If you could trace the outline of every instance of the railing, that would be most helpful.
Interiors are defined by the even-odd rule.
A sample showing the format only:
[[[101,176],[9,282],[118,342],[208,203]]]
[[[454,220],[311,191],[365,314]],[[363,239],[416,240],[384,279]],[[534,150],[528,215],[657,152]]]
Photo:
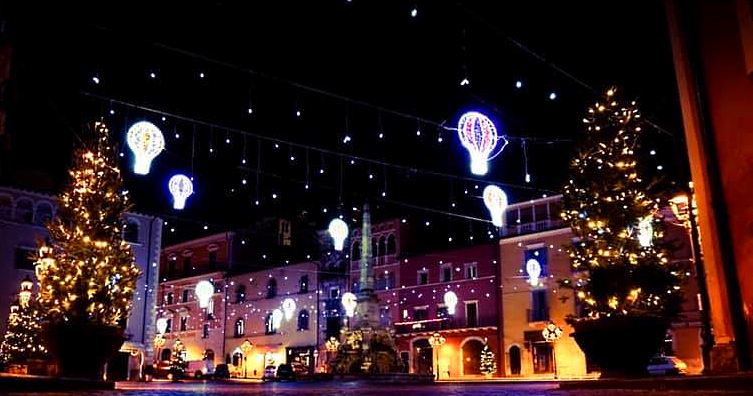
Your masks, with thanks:
[[[549,308],[542,308],[540,309],[527,309],[526,312],[528,322],[534,322],[549,321]]]
[[[450,318],[443,318],[439,319],[433,319],[404,322],[394,323],[394,326],[396,334],[404,334],[417,332],[436,331],[448,329],[452,327]]]
[[[502,236],[510,236],[529,233],[538,231],[542,231],[564,227],[565,223],[561,220],[555,219],[548,219],[544,220],[540,220],[535,222],[531,222],[511,225],[502,229]]]

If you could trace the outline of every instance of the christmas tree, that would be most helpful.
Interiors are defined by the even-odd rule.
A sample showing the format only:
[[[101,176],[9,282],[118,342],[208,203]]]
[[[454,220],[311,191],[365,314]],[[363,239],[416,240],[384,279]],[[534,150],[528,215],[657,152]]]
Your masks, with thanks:
[[[496,373],[497,369],[495,356],[493,352],[489,348],[488,344],[485,344],[480,356],[480,370],[483,374],[490,375]]]
[[[680,288],[684,271],[669,261],[667,248],[662,241],[662,220],[658,215],[659,201],[649,196],[648,185],[639,175],[636,151],[641,130],[640,114],[634,102],[623,106],[616,101],[614,88],[606,92],[606,101],[591,107],[583,121],[587,127],[584,143],[570,166],[570,179],[564,188],[562,217],[570,226],[578,241],[567,247],[571,262],[582,277],[572,284],[567,280],[563,281],[567,286],[575,288],[577,297],[583,301],[589,317],[632,315],[649,315],[662,318],[671,318],[678,313],[681,300]]]
[[[169,374],[169,379],[177,380],[185,374],[186,367],[186,363],[183,357],[183,355],[185,348],[182,342],[178,338],[174,343],[172,348],[170,365]]]
[[[74,151],[74,163],[70,171],[71,181],[58,200],[58,215],[48,226],[51,244],[42,244],[36,270],[40,285],[39,303],[46,309],[51,323],[122,325],[129,314],[131,302],[139,272],[129,245],[123,240],[124,214],[130,207],[127,195],[122,186],[122,176],[117,166],[115,150],[109,139],[108,130],[103,123],[97,122],[94,127],[95,137],[88,146]]]
[[[0,347],[0,365],[4,366],[10,364],[21,364],[30,359],[47,359],[47,350],[41,340],[41,322],[43,315],[37,302],[31,299],[33,282],[27,277],[22,281],[18,300],[11,305],[6,331],[3,341]]]

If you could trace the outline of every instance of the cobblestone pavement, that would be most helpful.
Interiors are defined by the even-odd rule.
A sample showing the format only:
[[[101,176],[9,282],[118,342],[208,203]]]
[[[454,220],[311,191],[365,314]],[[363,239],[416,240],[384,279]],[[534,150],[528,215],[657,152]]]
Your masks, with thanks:
[[[595,396],[599,395],[620,396],[664,396],[748,395],[753,394],[753,390],[747,392],[719,391],[658,391],[636,390],[557,390],[557,383],[515,383],[467,384],[398,385],[370,384],[347,382],[324,382],[320,383],[298,382],[296,383],[275,383],[261,384],[257,383],[235,384],[207,383],[118,383],[118,390],[108,391],[45,393],[45,395],[75,396],[164,396],[203,395],[211,396],[250,395],[323,396],[376,396],[380,395],[397,396],[550,396]],[[26,393],[8,393],[7,395],[32,396]]]

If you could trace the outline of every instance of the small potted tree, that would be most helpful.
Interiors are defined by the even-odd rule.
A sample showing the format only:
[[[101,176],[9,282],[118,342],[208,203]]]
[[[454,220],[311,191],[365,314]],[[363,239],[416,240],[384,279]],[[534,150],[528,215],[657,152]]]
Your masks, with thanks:
[[[681,290],[684,271],[669,260],[667,246],[663,243],[662,219],[658,216],[660,202],[650,196],[648,186],[639,175],[636,152],[641,128],[640,115],[634,103],[623,105],[616,100],[614,88],[606,93],[605,101],[590,108],[584,120],[586,131],[584,141],[570,166],[569,180],[564,187],[562,217],[570,226],[577,240],[567,247],[572,265],[579,275],[575,282],[563,282],[567,286],[572,287],[585,310],[585,317],[570,317],[567,322],[573,326],[575,339],[588,358],[601,368],[602,376],[630,376],[642,374],[650,358],[657,353],[672,319],[678,315],[682,299]]]
[[[117,165],[114,147],[109,139],[108,130],[103,123],[97,122],[94,127],[94,137],[86,147],[74,150],[73,165],[69,172],[71,180],[58,199],[58,216],[47,226],[50,236],[49,241],[40,244],[40,254],[35,269],[40,285],[39,302],[46,311],[47,316],[43,334],[47,345],[57,364],[60,375],[70,377],[101,378],[102,367],[118,350],[124,341],[124,326],[131,309],[131,302],[139,273],[130,247],[123,239],[124,213],[131,207],[122,186],[122,177]]]

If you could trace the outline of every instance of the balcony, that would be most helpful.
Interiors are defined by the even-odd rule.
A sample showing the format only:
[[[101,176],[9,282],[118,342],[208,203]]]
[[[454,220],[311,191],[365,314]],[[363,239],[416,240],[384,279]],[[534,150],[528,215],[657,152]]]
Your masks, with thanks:
[[[396,334],[405,334],[419,332],[424,332],[444,330],[452,328],[451,322],[450,318],[440,318],[438,319],[432,319],[412,321],[394,323],[394,326]]]
[[[566,225],[562,220],[552,219],[547,219],[534,222],[530,222],[526,223],[509,225],[501,230],[502,236],[510,236],[519,235],[565,227]]]

